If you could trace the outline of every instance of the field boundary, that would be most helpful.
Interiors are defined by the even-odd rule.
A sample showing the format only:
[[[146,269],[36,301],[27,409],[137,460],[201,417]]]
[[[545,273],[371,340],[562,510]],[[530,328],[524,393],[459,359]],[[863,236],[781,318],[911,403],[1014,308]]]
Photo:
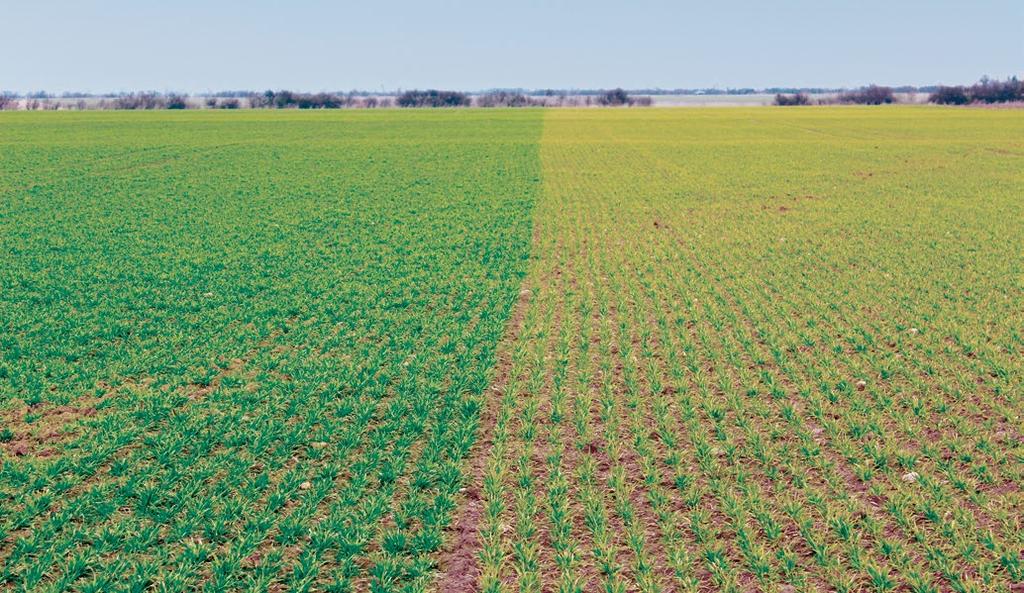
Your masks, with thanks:
[[[479,435],[466,459],[467,475],[466,484],[462,489],[463,498],[448,534],[448,543],[443,550],[439,563],[440,576],[436,581],[438,593],[463,593],[477,590],[480,568],[476,558],[481,548],[481,542],[479,534],[480,520],[483,513],[482,487],[488,454],[492,447],[497,418],[505,391],[512,374],[512,350],[524,330],[526,315],[533,292],[524,282],[507,323],[505,335],[500,343],[495,366],[495,378],[481,397],[485,398],[481,411]]]

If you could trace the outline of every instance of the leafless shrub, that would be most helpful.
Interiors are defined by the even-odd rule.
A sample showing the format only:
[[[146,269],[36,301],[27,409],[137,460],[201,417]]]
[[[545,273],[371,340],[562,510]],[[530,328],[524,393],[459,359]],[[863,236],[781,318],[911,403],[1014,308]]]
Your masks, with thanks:
[[[774,105],[779,106],[802,106],[811,104],[809,96],[805,93],[787,94],[779,93],[775,96]]]
[[[399,95],[396,100],[397,106],[406,108],[413,107],[465,107],[470,105],[470,97],[465,93],[454,91],[437,90],[432,89],[423,91],[417,90],[406,91]]]
[[[938,104],[955,105],[964,105],[971,101],[967,88],[963,86],[940,86],[934,92],[929,95],[929,102]]]
[[[475,103],[477,107],[491,108],[496,107],[527,107],[540,106],[544,104],[544,100],[537,100],[520,93],[504,91],[493,91],[480,95],[475,98]]]
[[[342,95],[324,92],[312,94],[308,93],[298,93],[286,90],[275,91],[267,90],[262,95],[254,94],[249,95],[249,105],[253,108],[276,108],[280,109],[287,108],[310,109],[334,109],[353,106],[357,103],[354,95]]]
[[[1002,82],[984,77],[977,84],[970,86],[969,93],[972,102],[989,103],[1004,103],[1024,100],[1024,84],[1015,77]]]
[[[630,98],[627,92],[621,88],[617,88],[605,92],[599,96],[597,100],[599,105],[606,106],[622,106],[630,104]]]
[[[340,108],[343,103],[342,99],[336,96],[327,93],[307,94],[298,94],[294,95],[294,100],[297,107],[301,109],[333,109]]]
[[[628,92],[620,88],[605,91],[596,97],[596,101],[598,105],[605,106],[649,106],[653,104],[653,99],[649,96],[643,96],[637,97],[629,95]],[[588,94],[588,100],[591,98]]]
[[[113,99],[112,103],[113,109],[132,110],[142,110],[161,109],[166,107],[167,103],[166,99],[157,93],[147,92],[142,93],[131,93],[119,96]]]
[[[883,86],[871,85],[859,89],[841,92],[836,98],[836,102],[840,103],[851,104],[874,105],[889,104],[896,102],[892,88]]]
[[[294,93],[290,91],[284,90],[276,92],[268,91],[264,94],[271,106],[278,108],[297,107],[297,100]]]
[[[564,91],[559,93],[551,93],[545,97],[544,103],[547,106],[561,107],[573,104],[576,98],[571,98]]]
[[[178,94],[172,94],[167,96],[166,101],[166,109],[173,110],[181,110],[188,109],[189,105],[186,96]]]
[[[1015,77],[1011,77],[1004,81],[993,80],[984,76],[979,82],[968,87],[962,86],[940,87],[929,96],[929,101],[937,104],[960,105],[975,103],[986,104],[1009,103],[1024,101],[1024,83]]]
[[[248,103],[249,107],[254,108],[263,108],[268,107],[267,98],[266,92],[262,94],[256,93],[250,93],[247,98]]]

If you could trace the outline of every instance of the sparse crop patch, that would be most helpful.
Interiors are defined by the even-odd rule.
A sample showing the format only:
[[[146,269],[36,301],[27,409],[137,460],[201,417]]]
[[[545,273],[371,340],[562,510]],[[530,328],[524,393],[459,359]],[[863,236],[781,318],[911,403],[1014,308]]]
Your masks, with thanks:
[[[485,466],[478,591],[1012,591],[1020,587],[1022,442],[1022,324],[1020,167],[1009,167],[990,151],[1016,145],[1021,119],[921,110],[820,109],[812,111],[554,111],[546,113],[542,150],[544,189],[535,213],[536,242],[526,285],[532,292],[523,329],[508,346],[513,359]]]

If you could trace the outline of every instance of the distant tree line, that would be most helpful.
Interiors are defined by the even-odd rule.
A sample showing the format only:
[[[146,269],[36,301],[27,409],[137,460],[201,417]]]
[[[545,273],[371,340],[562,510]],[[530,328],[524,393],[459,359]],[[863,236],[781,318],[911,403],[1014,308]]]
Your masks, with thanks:
[[[546,100],[535,98],[519,92],[500,90],[494,90],[482,94],[474,98],[474,104],[478,107],[492,108],[497,107],[531,107],[546,106]]]
[[[353,93],[346,94],[325,92],[317,93],[302,93],[285,90],[277,91],[268,90],[261,94],[249,93],[248,98],[248,105],[252,108],[272,108],[285,109],[289,108],[306,109],[373,108],[377,107],[390,106],[390,99],[382,100],[372,96],[359,96]]]
[[[56,96],[40,92],[20,97],[12,93],[0,93],[0,109],[51,110],[61,109],[96,110],[149,110],[220,109],[265,108],[327,109],[388,107],[392,105],[392,98],[350,93],[299,93],[285,90],[281,91],[268,90],[262,93],[231,91],[196,97],[178,93],[138,92],[106,96],[97,96],[79,93]]]
[[[858,89],[840,92],[835,98],[835,102],[845,104],[878,105],[895,103],[896,101],[892,87],[872,85]]]
[[[793,94],[779,93],[775,95],[774,104],[778,106],[797,106],[810,105],[811,101],[809,95],[803,92],[791,93]]]
[[[1000,81],[984,77],[978,83],[968,86],[940,86],[930,87],[928,101],[932,103],[951,105],[990,104],[1024,102],[1024,83],[1015,77]],[[814,102],[818,104],[853,104],[878,105],[898,102],[895,93],[904,92],[906,87],[891,87],[871,85],[853,90],[844,90],[834,94],[819,98]],[[812,99],[806,92],[779,93],[775,97],[774,104],[782,106],[812,105]]]
[[[324,109],[401,107],[405,108],[504,107],[526,107],[647,106],[653,103],[652,95],[746,95],[758,93],[775,94],[774,104],[785,106],[820,104],[852,104],[879,105],[897,102],[897,93],[930,93],[929,102],[954,105],[1024,102],[1024,84],[1015,77],[1000,81],[984,77],[978,83],[968,86],[903,86],[893,87],[874,85],[853,89],[803,88],[776,87],[764,89],[745,88],[707,89],[586,89],[560,90],[494,89],[474,94],[459,91],[430,89],[375,93],[364,91],[306,93],[285,90],[268,90],[261,93],[241,90],[225,91],[198,96],[175,93],[139,92],[110,95],[70,92],[57,95],[41,91],[19,94],[0,91],[0,110],[113,109],[124,110],[183,109]]]
[[[654,88],[639,88],[627,90],[631,95],[642,96],[662,96],[669,95],[688,96],[753,95],[758,94],[775,95],[779,94],[788,95],[802,94],[811,95],[835,95],[847,90],[843,88],[823,87],[776,87],[756,88],[748,87],[734,88],[730,87],[722,88],[707,87],[709,88],[676,88],[672,89]],[[530,96],[548,96],[552,97],[561,95],[594,96],[603,94],[608,91],[598,89],[514,89],[514,91],[523,93]],[[930,93],[939,87],[935,85],[922,86],[903,85],[891,87],[894,93]]]
[[[210,109],[238,109],[241,107],[241,103],[239,99],[235,97],[228,97],[220,98],[213,96],[206,98],[205,103],[206,107]]]
[[[978,83],[970,86],[940,86],[929,96],[929,102],[949,105],[988,104],[1018,102],[1024,102],[1024,82],[1012,77],[1004,81],[992,80],[984,76]]]
[[[4,92],[0,92],[0,111],[7,109],[14,109],[18,100],[16,96],[12,93]]]
[[[108,105],[107,100],[101,100],[96,108],[103,109],[136,110],[169,109],[180,110],[190,108],[187,96],[180,94],[162,94],[150,92],[143,93],[131,93],[112,98]]]
[[[58,97],[44,93],[33,93],[23,98],[11,93],[0,93],[0,109],[24,109],[31,110],[54,109],[140,110],[227,109],[326,109],[395,107],[410,108],[510,107],[647,106],[652,104],[652,97],[632,95],[621,88],[580,96],[561,95],[549,96],[534,96],[510,90],[494,90],[476,95],[458,91],[429,89],[404,91],[394,96],[379,96],[357,93],[303,93],[286,90],[268,90],[261,93],[238,91],[229,91],[196,97],[175,93],[138,92],[105,97],[77,94]]]
[[[826,95],[812,102],[819,105],[838,104],[882,105],[896,102],[895,91],[892,87],[872,85],[856,89],[846,90]],[[807,93],[798,92],[796,93],[779,93],[775,95],[774,104],[780,106],[800,106],[812,104],[811,98]]]
[[[467,107],[471,105],[471,100],[469,94],[462,92],[431,89],[432,90],[411,90],[403,92],[396,98],[395,102],[398,107],[409,108],[415,108],[430,107],[434,108],[445,107]]]
[[[648,96],[639,97],[631,96],[628,92],[621,88],[608,90],[599,95],[597,99],[597,104],[603,106],[650,106],[654,101]]]

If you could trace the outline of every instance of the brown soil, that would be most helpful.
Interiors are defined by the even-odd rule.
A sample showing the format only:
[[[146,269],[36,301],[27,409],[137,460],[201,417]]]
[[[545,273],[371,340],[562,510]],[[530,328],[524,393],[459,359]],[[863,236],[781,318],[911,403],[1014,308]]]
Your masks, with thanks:
[[[478,535],[480,522],[483,515],[483,506],[481,490],[488,453],[493,443],[495,425],[502,399],[512,371],[512,352],[510,346],[517,341],[523,329],[527,309],[532,291],[523,289],[511,315],[503,342],[498,354],[493,385],[485,394],[486,400],[481,411],[480,436],[470,452],[467,474],[469,478],[459,513],[450,530],[448,541],[439,562],[441,577],[438,584],[438,593],[464,593],[477,590],[480,571],[478,564],[478,556],[481,545]]]
[[[103,398],[84,397],[71,404],[64,405],[40,404],[28,406],[22,405],[6,410],[0,417],[0,424],[12,432],[13,438],[0,446],[1,450],[13,457],[51,457],[59,454],[59,447],[73,438],[78,432],[79,421],[98,415],[97,405]]]

